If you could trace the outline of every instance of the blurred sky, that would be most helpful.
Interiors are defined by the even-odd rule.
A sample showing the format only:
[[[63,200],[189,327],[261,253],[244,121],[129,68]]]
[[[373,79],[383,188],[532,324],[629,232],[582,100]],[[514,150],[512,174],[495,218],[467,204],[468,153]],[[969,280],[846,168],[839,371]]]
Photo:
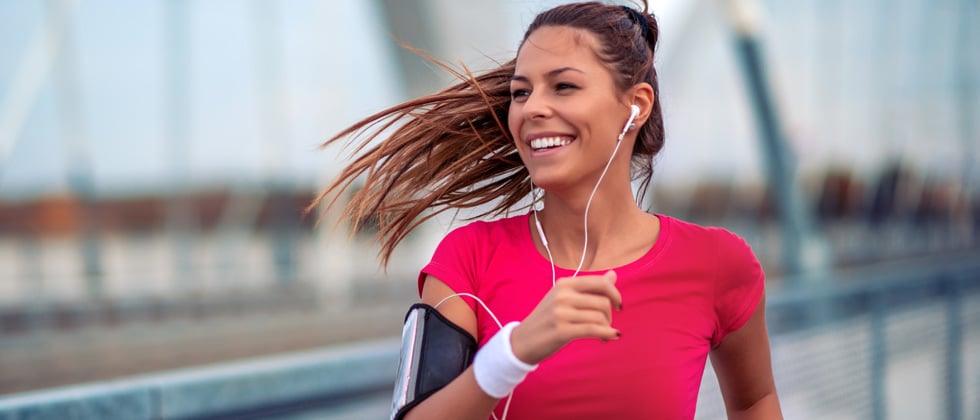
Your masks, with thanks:
[[[90,168],[98,195],[134,193],[180,185],[195,187],[261,183],[272,179],[307,188],[321,182],[335,169],[338,149],[320,153],[315,146],[346,125],[407,97],[408,85],[399,70],[394,42],[382,16],[382,1],[252,1],[218,0],[201,1],[51,0],[0,2],[0,107],[20,99],[26,112],[16,137],[0,140],[0,198],[17,198],[67,190],[69,172]],[[955,100],[955,10],[903,7],[894,19],[879,18],[869,4],[845,8],[808,0],[790,7],[769,0],[762,23],[771,78],[792,148],[805,169],[840,164],[870,172],[895,155],[938,171],[955,172],[977,152],[957,137]],[[671,180],[708,177],[756,181],[761,175],[760,153],[724,13],[714,1],[651,1],[662,28],[658,59],[668,134],[667,148],[658,162],[658,179],[666,172]],[[477,70],[486,67],[487,58],[510,59],[533,14],[562,1],[507,0],[493,3],[428,0],[420,12],[433,14],[436,57],[455,65],[462,61]],[[68,28],[53,65],[24,69],[32,54],[44,53],[43,35]],[[170,18],[182,3],[186,14],[186,48],[169,48],[178,30]],[[25,91],[24,74],[40,79],[36,93],[16,94]],[[68,11],[71,18],[49,26],[60,11]],[[174,74],[187,74],[185,83],[172,83]]]
[[[26,114],[5,155],[0,143],[0,198],[28,197],[67,190],[69,172],[90,168],[98,195],[129,194],[170,188],[174,185],[217,186],[231,183],[256,184],[271,178],[306,186],[328,177],[339,150],[316,151],[319,142],[356,120],[408,97],[405,79],[398,72],[393,35],[385,26],[380,1],[251,1],[221,0],[190,2],[102,0],[52,1],[0,3],[0,101],[19,100]],[[511,59],[525,28],[535,14],[562,1],[550,0],[505,0],[494,4],[432,0],[422,13],[432,13],[440,24],[433,45],[437,57],[453,65],[464,63],[474,70],[486,69],[493,60]],[[174,4],[185,4],[187,48],[170,48],[179,27],[173,24]],[[54,49],[57,58],[48,66],[29,66],[45,53],[44,35],[64,34]],[[20,95],[13,85],[25,81],[23,72],[38,77],[37,90]],[[186,141],[173,141],[181,125],[169,103],[176,100],[186,122]],[[182,70],[174,55],[186,56],[186,81],[175,89],[171,77]],[[672,20],[666,1],[652,1],[665,28]],[[270,73],[261,67],[274,60],[278,64]],[[282,86],[282,98],[270,92]],[[447,74],[433,68],[448,83]],[[66,85],[77,87],[74,97]],[[71,18],[58,20],[59,13]]]
[[[286,120],[281,138],[263,139],[261,106],[255,26],[267,23],[254,15],[263,10],[254,3],[227,0],[188,3],[187,84],[183,99],[189,106],[187,167],[191,183],[221,183],[234,180],[258,181],[270,172],[296,179],[310,179],[324,157],[313,149],[343,122],[348,122],[400,97],[399,81],[391,76],[392,61],[386,53],[385,32],[375,17],[374,2],[360,1],[334,2],[295,1],[276,3],[282,62],[282,82],[286,90]],[[74,29],[65,40],[74,46],[82,128],[99,191],[137,190],[172,180],[175,167],[168,144],[168,81],[166,2],[98,0],[81,2],[74,10]],[[65,133],[59,131],[65,118],[53,80],[58,76],[60,61],[43,84],[25,123],[2,167],[0,190],[5,195],[57,188],[66,182],[68,161]],[[44,27],[46,2],[0,2],[0,98],[7,97],[15,73],[29,52],[28,48]],[[271,164],[268,154],[278,157]]]

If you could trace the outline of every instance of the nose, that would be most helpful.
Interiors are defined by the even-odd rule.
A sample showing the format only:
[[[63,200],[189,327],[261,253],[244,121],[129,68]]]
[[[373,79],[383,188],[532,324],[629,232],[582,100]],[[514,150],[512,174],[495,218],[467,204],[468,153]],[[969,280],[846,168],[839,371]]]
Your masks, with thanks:
[[[533,92],[532,91],[526,98],[522,108],[523,115],[526,120],[535,120],[544,119],[551,115],[551,107],[544,95]]]

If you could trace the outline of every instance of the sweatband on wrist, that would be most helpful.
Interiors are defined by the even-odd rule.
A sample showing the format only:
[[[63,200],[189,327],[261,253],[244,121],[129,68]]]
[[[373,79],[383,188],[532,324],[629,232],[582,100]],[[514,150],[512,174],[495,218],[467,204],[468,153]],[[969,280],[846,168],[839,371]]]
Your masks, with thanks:
[[[520,360],[514,355],[511,345],[512,330],[520,323],[515,321],[507,324],[482,347],[476,354],[473,365],[475,378],[480,388],[490,396],[500,399],[510,394],[517,385],[523,381],[528,373],[536,369],[538,365],[530,365]]]

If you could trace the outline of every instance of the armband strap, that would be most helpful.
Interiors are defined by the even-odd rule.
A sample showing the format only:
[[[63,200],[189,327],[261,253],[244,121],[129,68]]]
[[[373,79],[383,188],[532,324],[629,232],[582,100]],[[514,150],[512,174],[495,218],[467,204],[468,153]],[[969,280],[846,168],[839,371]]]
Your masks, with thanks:
[[[431,306],[420,303],[410,306],[403,326],[401,348],[392,404],[391,419],[402,419],[409,410],[445,386],[462,373],[472,361],[477,345],[473,337],[463,329],[447,319]]]
[[[474,373],[478,384],[482,390],[492,397],[500,399],[511,393],[516,386],[524,380],[528,373],[536,369],[538,365],[530,365],[520,360],[514,355],[511,345],[511,337],[513,330],[519,323],[511,322],[506,325],[483,346],[477,354],[474,363]]]

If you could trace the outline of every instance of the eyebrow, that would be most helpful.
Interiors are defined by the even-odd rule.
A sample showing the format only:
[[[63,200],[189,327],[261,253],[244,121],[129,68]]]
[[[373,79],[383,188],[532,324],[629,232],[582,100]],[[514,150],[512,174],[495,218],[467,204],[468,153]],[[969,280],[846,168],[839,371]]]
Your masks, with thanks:
[[[553,78],[562,73],[568,71],[573,71],[585,74],[585,72],[579,69],[572,67],[567,66],[556,69],[550,71],[545,74],[546,78]],[[511,81],[516,81],[529,82],[529,79],[527,77],[519,75],[515,75],[511,77]]]

